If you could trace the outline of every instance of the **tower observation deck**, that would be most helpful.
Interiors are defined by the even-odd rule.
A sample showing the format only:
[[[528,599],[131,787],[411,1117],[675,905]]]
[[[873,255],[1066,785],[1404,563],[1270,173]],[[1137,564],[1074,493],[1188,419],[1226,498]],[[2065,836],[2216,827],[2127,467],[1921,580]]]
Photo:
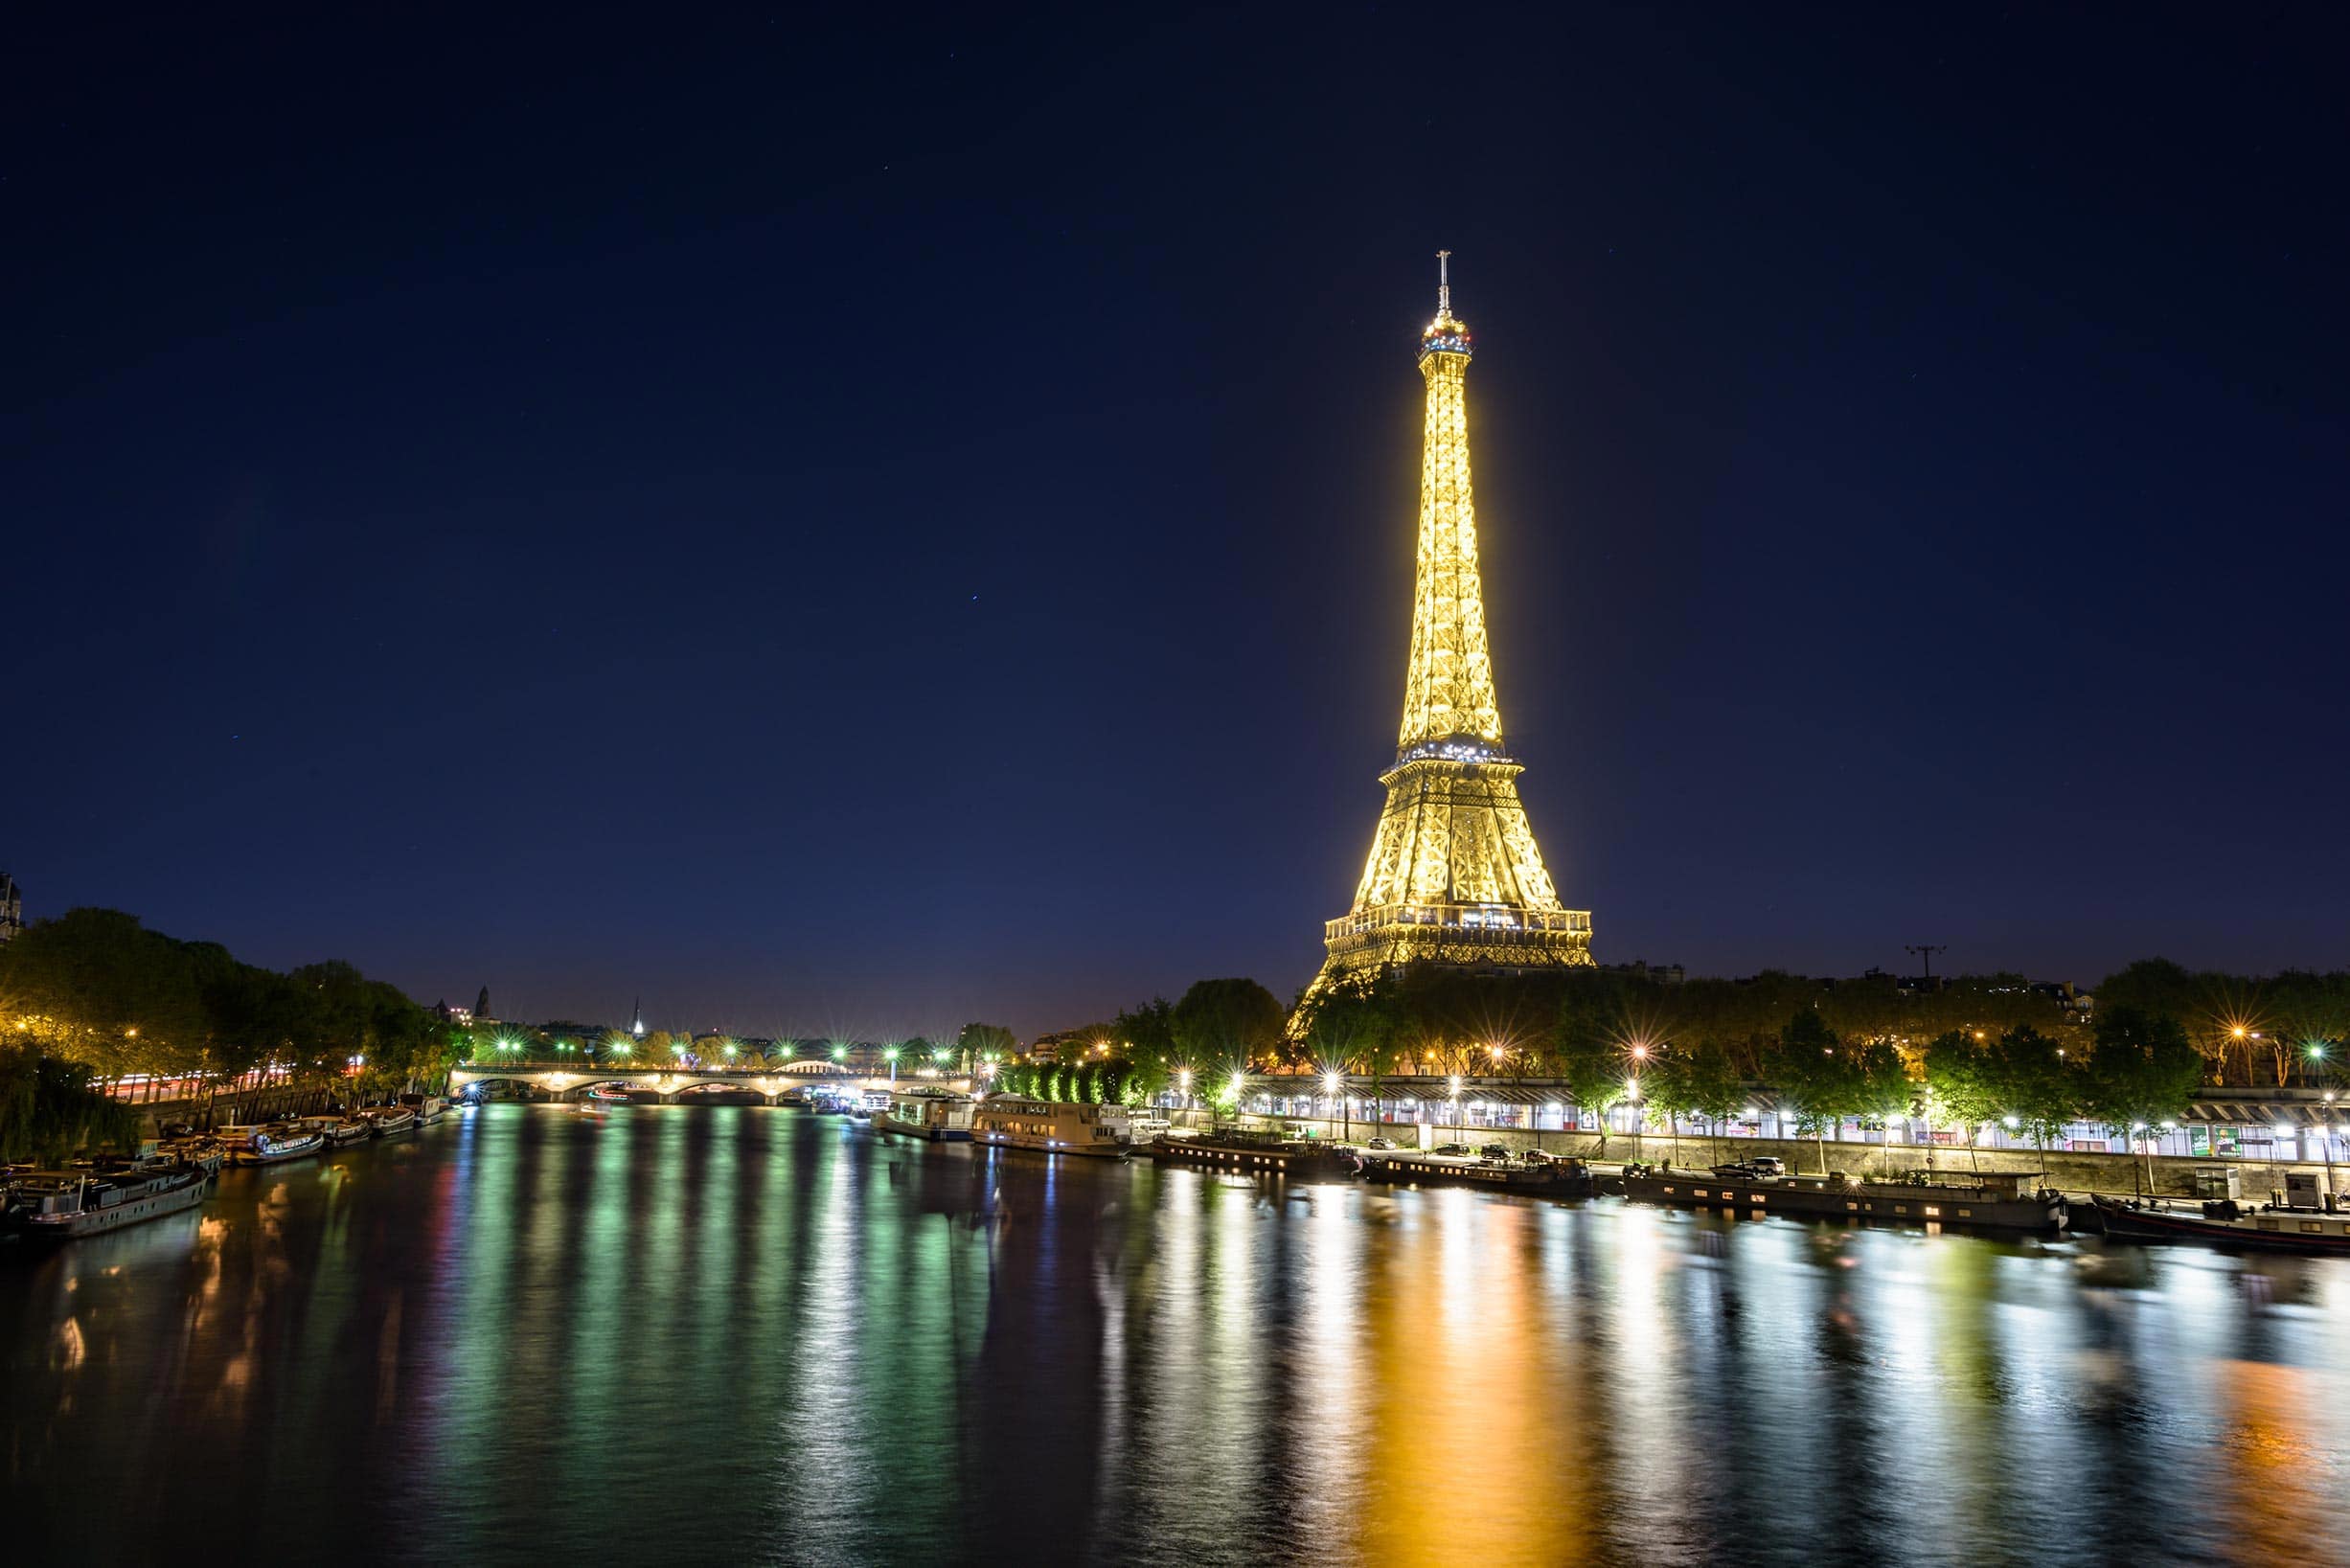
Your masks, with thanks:
[[[1448,252],[1441,252],[1438,314],[1421,335],[1418,363],[1426,387],[1425,435],[1410,652],[1396,761],[1380,778],[1388,795],[1351,909],[1326,925],[1327,959],[1315,991],[1345,973],[1422,962],[1493,970],[1590,966],[1590,915],[1563,907],[1517,795],[1520,766],[1505,746],[1484,613],[1466,420],[1465,381],[1473,348],[1469,330],[1450,311]]]

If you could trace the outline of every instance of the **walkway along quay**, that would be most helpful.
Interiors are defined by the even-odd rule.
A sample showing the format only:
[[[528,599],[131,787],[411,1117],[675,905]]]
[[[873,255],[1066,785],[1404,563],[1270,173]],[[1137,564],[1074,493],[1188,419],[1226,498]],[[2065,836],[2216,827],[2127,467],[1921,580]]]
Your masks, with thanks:
[[[1330,1093],[1331,1079],[1301,1074],[1251,1077],[1237,1107],[1241,1123],[1339,1143],[1383,1134],[1403,1145],[1489,1144],[1599,1161],[1669,1159],[1677,1167],[1775,1155],[1791,1170],[1849,1170],[1875,1179],[1899,1179],[1916,1170],[1943,1175],[2042,1174],[2048,1187],[2067,1191],[2209,1197],[2210,1172],[2233,1167],[2247,1195],[2283,1192],[2293,1171],[2316,1174],[2330,1192],[2350,1189],[2350,1107],[2319,1089],[2202,1090],[2178,1124],[2144,1129],[2136,1137],[2095,1123],[2076,1122],[2051,1130],[2042,1148],[2022,1129],[1993,1125],[1972,1148],[1961,1134],[1910,1117],[1877,1125],[1850,1118],[1819,1139],[1795,1133],[1794,1114],[1757,1087],[1748,1105],[1718,1125],[1692,1118],[1668,1120],[1645,1105],[1619,1104],[1603,1120],[1576,1105],[1563,1082],[1549,1079],[1349,1075]]]

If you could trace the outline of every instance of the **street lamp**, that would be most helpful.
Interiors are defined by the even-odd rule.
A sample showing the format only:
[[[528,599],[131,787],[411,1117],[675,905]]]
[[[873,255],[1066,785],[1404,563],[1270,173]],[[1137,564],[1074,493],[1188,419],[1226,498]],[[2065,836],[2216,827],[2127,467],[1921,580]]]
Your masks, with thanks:
[[[1188,1109],[1192,1083],[1192,1071],[1188,1068],[1178,1069],[1176,1077],[1179,1097],[1183,1102],[1183,1108]]]
[[[1343,1117],[1345,1109],[1342,1099],[1344,1080],[1342,1074],[1335,1068],[1325,1072],[1324,1086],[1327,1094],[1334,1102],[1337,1102]],[[1342,1126],[1342,1138],[1351,1134],[1351,1122],[1343,1122]]]
[[[2337,1091],[2326,1090],[2323,1097],[2326,1107],[2325,1122],[2320,1134],[2326,1170],[2325,1196],[2320,1202],[2331,1204],[2335,1191],[2334,1159],[2335,1113],[2333,1108],[2337,1098]]]
[[[891,1047],[885,1050],[884,1055],[889,1064],[890,1082],[894,1087],[898,1060],[900,1054],[899,1048]]]

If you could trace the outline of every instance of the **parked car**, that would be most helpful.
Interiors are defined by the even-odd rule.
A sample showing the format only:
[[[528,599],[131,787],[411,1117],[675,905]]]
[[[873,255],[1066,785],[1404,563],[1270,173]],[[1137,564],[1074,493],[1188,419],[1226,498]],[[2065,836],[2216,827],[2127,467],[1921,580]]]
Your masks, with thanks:
[[[1373,1136],[1366,1140],[1366,1148],[1373,1150],[1393,1150],[1398,1147],[1393,1139],[1383,1136]]]
[[[1507,1146],[1496,1142],[1487,1144],[1478,1149],[1479,1156],[1487,1160],[1507,1163],[1512,1157],[1512,1151]]]
[[[1436,1147],[1431,1152],[1440,1156],[1466,1157],[1473,1152],[1470,1147],[1462,1143],[1447,1143]]]

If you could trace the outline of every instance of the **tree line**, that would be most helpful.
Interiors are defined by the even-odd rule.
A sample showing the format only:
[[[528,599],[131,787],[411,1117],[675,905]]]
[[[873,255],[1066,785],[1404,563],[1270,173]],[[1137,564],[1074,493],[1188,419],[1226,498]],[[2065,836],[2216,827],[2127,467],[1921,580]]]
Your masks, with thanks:
[[[1358,975],[1302,998],[1292,1011],[1253,979],[1201,980],[1172,1004],[1159,997],[1075,1034],[1105,1039],[1133,1068],[1124,1082],[1140,1099],[1175,1087],[1228,1104],[1248,1074],[1338,1071],[1374,1079],[1455,1075],[1558,1079],[1578,1104],[1602,1116],[1629,1101],[1648,1114],[1723,1125],[1767,1096],[1811,1136],[1845,1122],[1917,1117],[1974,1140],[1994,1124],[2043,1139],[2066,1122],[2100,1121],[2126,1132],[2180,1117],[2201,1087],[2339,1087],[2350,1032],[2350,974],[2293,972],[2264,979],[2189,970],[2153,959],[2106,977],[2091,1004],[2008,974],[1963,976],[1925,989],[1882,974],[1835,982],[1768,971],[1748,979],[1677,982],[1614,969],[1494,976],[1434,968]]]
[[[25,1100],[21,1083],[32,1082],[42,1126],[72,1116],[77,1098],[129,1077],[232,1079],[278,1067],[294,1079],[338,1078],[350,1081],[354,1099],[438,1080],[462,1054],[461,1040],[432,1013],[386,982],[369,979],[348,963],[328,960],[282,972],[240,962],[218,943],[174,940],[121,911],[83,907],[32,924],[0,948],[0,1050],[8,1055],[0,1118]],[[0,1147],[18,1148],[24,1133],[0,1119]]]

